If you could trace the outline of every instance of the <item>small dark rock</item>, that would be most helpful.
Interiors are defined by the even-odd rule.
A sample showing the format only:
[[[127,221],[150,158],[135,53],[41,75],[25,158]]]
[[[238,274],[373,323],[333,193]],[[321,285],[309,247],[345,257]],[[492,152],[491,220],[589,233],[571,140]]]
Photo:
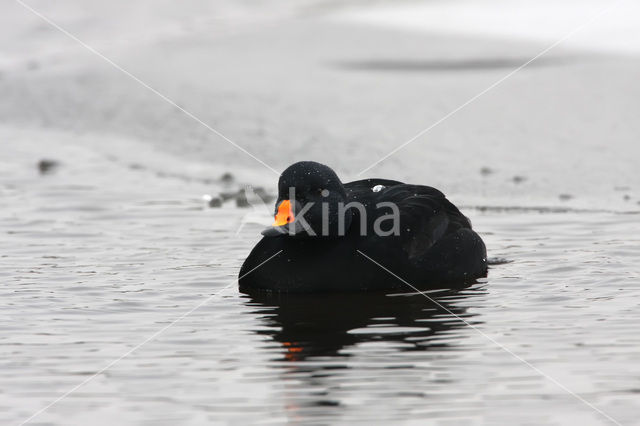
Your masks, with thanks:
[[[38,162],[37,166],[40,173],[41,174],[48,174],[54,172],[57,167],[59,166],[59,162],[55,160],[47,159],[42,159]]]
[[[226,183],[230,183],[234,181],[235,179],[233,175],[231,173],[227,172],[220,177],[221,182]]]
[[[220,196],[224,202],[225,201],[235,198],[236,198],[239,193],[240,192],[224,192],[220,193]]]
[[[219,197],[214,197],[210,199],[208,203],[208,206],[212,208],[218,208],[222,206],[223,202],[223,200]]]
[[[523,176],[515,175],[512,179],[514,183],[518,184],[523,182],[528,179],[527,178]]]
[[[268,204],[274,201],[275,201],[276,197],[274,195],[267,193],[267,192],[264,188],[260,187],[256,187],[255,189],[254,187],[254,193],[261,199],[263,203]]]
[[[245,208],[250,206],[245,193],[243,192],[245,191],[241,191],[239,192],[238,192],[235,199],[236,199],[236,206],[241,208]]]
[[[575,197],[572,196],[574,195],[568,194],[560,194],[559,197],[559,199],[563,201],[567,201]]]
[[[632,198],[627,194],[626,193],[623,197],[623,199],[626,201],[628,201]]]
[[[257,186],[259,187],[253,187],[253,190],[256,195],[261,196],[265,195],[267,194],[265,189],[263,187]]]
[[[481,175],[486,176],[487,176],[494,173],[494,172],[491,168],[487,167],[482,167],[480,171]]]

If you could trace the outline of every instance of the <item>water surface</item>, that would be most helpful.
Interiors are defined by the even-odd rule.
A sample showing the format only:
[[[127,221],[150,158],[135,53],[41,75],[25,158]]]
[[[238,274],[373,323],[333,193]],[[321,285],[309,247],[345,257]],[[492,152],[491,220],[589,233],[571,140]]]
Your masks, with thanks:
[[[250,197],[248,208],[231,195],[247,184],[273,194],[278,175],[13,1],[3,3],[0,15],[0,357],[0,421],[4,424],[168,424],[372,424],[612,424],[637,425],[640,408],[640,259],[639,90],[637,49],[631,2],[579,33],[574,42],[562,44],[446,120],[439,121],[543,50],[600,6],[592,1],[576,15],[574,0],[503,7],[502,2],[432,2],[402,8],[386,30],[375,25],[380,14],[334,17],[338,2],[232,2],[85,1],[49,2],[32,0],[28,3],[134,75],[278,171],[300,159],[329,163],[342,178],[381,177],[437,186],[470,217],[487,244],[490,257],[509,261],[492,267],[487,278],[457,292],[341,295],[272,297],[239,294],[235,278],[243,260],[257,239],[270,210]],[[404,142],[438,122],[437,126],[361,176],[357,174]],[[226,198],[221,208],[209,208],[201,195]],[[40,174],[38,161],[49,158],[60,164]],[[437,22],[426,32],[411,23]]]
[[[101,158],[63,165],[51,174],[42,176],[25,157],[2,174],[2,212],[0,216],[0,274],[2,281],[0,412],[5,424],[18,424],[201,303],[200,307],[33,419],[36,424],[124,423],[163,424],[214,422],[237,423],[336,423],[384,421],[416,425],[428,420],[436,424],[560,424],[580,420],[590,424],[606,424],[608,420],[494,343],[493,339],[623,424],[635,424],[640,403],[640,337],[639,215],[610,212],[467,209],[493,256],[510,260],[492,267],[487,278],[460,291],[428,293],[432,300],[416,293],[268,297],[239,294],[234,280],[242,260],[259,237],[260,226],[249,220],[237,231],[248,211],[228,202],[218,209],[209,209],[197,195],[225,188],[221,181],[182,180]]]

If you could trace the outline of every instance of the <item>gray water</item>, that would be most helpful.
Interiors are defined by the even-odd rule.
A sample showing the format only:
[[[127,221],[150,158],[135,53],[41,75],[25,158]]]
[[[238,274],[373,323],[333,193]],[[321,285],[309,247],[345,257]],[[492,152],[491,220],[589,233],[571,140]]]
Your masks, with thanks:
[[[513,353],[623,424],[636,424],[639,405],[638,335],[640,288],[638,215],[611,212],[567,211],[563,212],[466,210],[489,247],[490,257],[508,260],[492,267],[487,278],[457,293],[437,292],[429,294],[439,305],[418,294],[379,294],[272,297],[252,297],[238,293],[235,278],[241,262],[259,236],[260,225],[250,222],[239,228],[248,210],[236,207],[232,199],[216,210],[208,207],[197,195],[226,184],[169,177],[109,160],[86,159],[78,165],[62,164],[50,174],[42,175],[26,160],[3,170],[0,257],[2,283],[2,356],[0,410],[4,423],[20,423],[109,364],[109,368],[36,417],[33,424],[98,424],[282,423],[335,423],[383,421],[406,424],[474,424],[478,423],[559,424],[567,423],[608,424],[607,419],[505,350]],[[134,352],[110,366],[134,347]]]
[[[241,263],[258,239],[273,207],[262,205],[253,194],[259,187],[273,195],[279,171],[295,160],[310,159],[330,164],[345,181],[362,177],[358,173],[548,46],[531,40],[383,29],[330,17],[337,2],[233,3],[195,1],[176,9],[175,2],[49,2],[34,0],[30,4],[275,169],[270,170],[13,1],[0,5],[0,363],[0,421],[4,424],[244,424],[260,423],[335,424],[640,424],[640,245],[639,102],[638,56],[577,50],[561,45],[364,174],[437,186],[470,217],[494,261],[487,278],[457,292],[345,295],[261,297],[238,293],[236,278]],[[204,199],[223,196],[223,206],[211,209]],[[247,208],[233,195],[249,187]],[[37,166],[45,158],[58,165],[41,173]]]

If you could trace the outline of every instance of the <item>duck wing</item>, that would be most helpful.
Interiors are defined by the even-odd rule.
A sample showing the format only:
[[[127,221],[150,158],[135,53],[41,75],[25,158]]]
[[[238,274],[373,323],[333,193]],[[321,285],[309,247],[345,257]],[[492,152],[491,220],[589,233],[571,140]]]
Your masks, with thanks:
[[[417,185],[400,184],[386,188],[378,194],[377,203],[386,201],[394,203],[397,207],[400,214],[400,239],[402,248],[407,254],[410,260],[420,259],[426,254],[428,250],[444,237],[454,233],[463,228],[471,229],[471,222],[459,210],[456,206],[449,201],[442,192],[432,187]]]

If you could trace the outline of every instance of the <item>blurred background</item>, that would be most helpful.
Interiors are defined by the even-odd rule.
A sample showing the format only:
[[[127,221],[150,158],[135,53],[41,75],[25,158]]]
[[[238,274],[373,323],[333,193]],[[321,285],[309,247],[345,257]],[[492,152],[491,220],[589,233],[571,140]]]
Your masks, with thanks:
[[[329,164],[348,180],[423,130],[439,123],[400,151],[361,175],[403,179],[439,186],[473,204],[490,200],[510,204],[553,204],[570,199],[577,206],[633,208],[615,188],[638,185],[638,110],[639,7],[636,2],[463,0],[439,1],[243,1],[233,2],[187,1],[177,4],[167,1],[62,1],[54,3],[33,0],[30,6],[278,171],[297,160],[311,159]],[[214,177],[226,172],[276,183],[272,172],[16,2],[6,2],[1,18],[0,117],[7,138],[14,140],[27,132],[60,132],[32,148],[45,157],[53,150],[80,148],[168,170],[203,169]],[[555,43],[565,40],[442,122],[438,121]]]
[[[221,1],[111,0],[6,0],[0,7],[0,378],[0,418],[6,423],[73,424],[342,423],[437,424],[638,424],[640,292],[640,172],[640,2],[629,0],[437,0],[417,1],[251,0]],[[441,294],[441,303],[569,389],[570,393],[419,295],[288,300],[258,299],[239,294],[234,284],[238,268],[268,221],[279,172],[297,160],[315,160],[333,167],[344,181],[372,176],[438,187],[472,219],[494,262],[488,278],[457,294]],[[95,373],[213,294],[215,298],[96,377]],[[56,399],[88,378],[88,382],[61,400]]]

